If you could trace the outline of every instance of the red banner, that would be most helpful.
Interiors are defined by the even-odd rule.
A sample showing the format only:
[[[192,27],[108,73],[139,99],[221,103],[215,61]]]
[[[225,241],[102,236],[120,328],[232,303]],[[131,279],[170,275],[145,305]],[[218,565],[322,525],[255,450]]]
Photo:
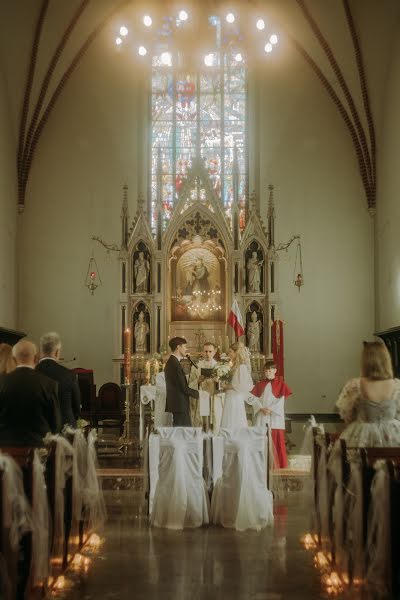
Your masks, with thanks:
[[[273,357],[277,367],[277,375],[283,378],[284,376],[284,345],[283,326],[283,322],[279,319],[274,321],[271,328],[272,342],[272,349]]]

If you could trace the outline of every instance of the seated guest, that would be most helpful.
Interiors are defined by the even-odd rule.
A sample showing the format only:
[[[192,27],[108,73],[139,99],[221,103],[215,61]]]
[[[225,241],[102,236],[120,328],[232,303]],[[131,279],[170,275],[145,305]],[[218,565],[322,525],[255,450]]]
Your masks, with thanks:
[[[75,428],[77,420],[80,414],[80,389],[75,374],[69,369],[59,363],[61,348],[61,342],[59,334],[55,332],[50,332],[43,335],[40,340],[40,359],[38,364],[36,370],[45,375],[58,382],[58,394],[60,405],[62,426],[69,425]]]
[[[31,446],[38,447],[43,445],[42,440],[47,433],[57,433],[60,428],[60,418],[57,391],[57,382],[35,371],[37,348],[33,342],[23,339],[13,347],[13,355],[16,361],[16,369],[0,378],[0,446]]]
[[[8,373],[14,370],[16,366],[15,358],[12,355],[12,346],[5,343],[0,343],[0,376],[4,374]]]
[[[348,447],[391,447],[400,445],[400,381],[393,378],[393,369],[390,355],[384,343],[380,341],[364,342],[361,361],[361,377],[352,379],[346,383],[336,403],[340,414],[347,425],[340,437],[344,439]]]

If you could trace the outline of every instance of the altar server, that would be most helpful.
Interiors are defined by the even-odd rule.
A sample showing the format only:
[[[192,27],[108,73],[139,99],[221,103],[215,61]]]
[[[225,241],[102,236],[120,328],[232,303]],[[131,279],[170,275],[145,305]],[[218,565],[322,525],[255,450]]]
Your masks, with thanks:
[[[261,400],[257,403],[253,404],[255,420],[255,425],[264,427],[268,424],[271,429],[271,437],[275,452],[274,460],[275,464],[275,468],[286,468],[288,464],[286,451],[284,434],[285,430],[285,399],[293,393],[281,377],[276,377],[277,369],[276,365],[273,360],[269,359],[264,364],[265,379],[259,381],[252,390],[252,394]]]

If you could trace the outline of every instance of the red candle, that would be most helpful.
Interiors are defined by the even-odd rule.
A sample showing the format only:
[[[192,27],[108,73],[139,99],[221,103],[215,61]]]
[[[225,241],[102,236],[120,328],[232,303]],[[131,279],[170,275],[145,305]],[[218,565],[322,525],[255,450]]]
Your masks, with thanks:
[[[124,380],[125,384],[131,384],[131,332],[130,328],[126,328],[124,332]]]

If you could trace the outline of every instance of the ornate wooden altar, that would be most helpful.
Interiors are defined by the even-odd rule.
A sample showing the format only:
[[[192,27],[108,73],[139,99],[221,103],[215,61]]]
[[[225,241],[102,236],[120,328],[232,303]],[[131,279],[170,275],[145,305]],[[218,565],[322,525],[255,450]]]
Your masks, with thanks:
[[[147,357],[167,350],[169,338],[178,335],[186,337],[191,352],[200,351],[205,340],[214,341],[223,351],[234,338],[233,330],[225,322],[235,296],[245,321],[245,335],[243,340],[254,355],[270,355],[270,330],[278,300],[278,257],[275,249],[274,228],[275,216],[273,186],[269,186],[268,227],[264,226],[253,195],[248,200],[243,210],[234,200],[229,211],[223,210],[221,202],[215,195],[207,173],[202,164],[196,163],[189,172],[167,226],[162,220],[162,206],[159,207],[157,226],[152,231],[149,213],[143,198],[139,198],[135,218],[129,227],[128,190],[124,187],[122,215],[122,240],[119,258],[120,264],[119,330],[120,352],[123,353],[123,332],[129,326],[132,330],[132,355]],[[201,196],[192,195],[195,188],[203,190]]]

